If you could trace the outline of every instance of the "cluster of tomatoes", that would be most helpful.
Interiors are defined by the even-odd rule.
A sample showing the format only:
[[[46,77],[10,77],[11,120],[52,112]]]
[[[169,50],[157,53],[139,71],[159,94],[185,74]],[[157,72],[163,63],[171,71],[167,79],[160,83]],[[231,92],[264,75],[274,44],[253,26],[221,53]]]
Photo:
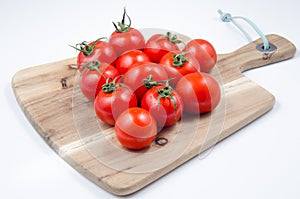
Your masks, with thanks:
[[[154,34],[146,41],[140,31],[131,27],[131,20],[124,9],[122,21],[114,24],[115,30],[106,42],[101,38],[90,43],[84,42],[77,44],[75,48],[80,51],[77,58],[78,68],[81,72],[80,81],[80,88],[85,97],[94,101],[94,109],[99,119],[108,124],[113,126],[117,137],[121,144],[127,148],[136,150],[144,148],[150,145],[156,137],[159,129],[173,125],[182,117],[183,113],[198,114],[209,112],[217,106],[220,100],[220,88],[217,81],[208,73],[216,63],[216,51],[208,41],[201,39],[190,40],[181,51],[177,45],[181,42],[176,35],[169,32],[165,34]],[[125,18],[129,18],[129,24],[125,24]]]

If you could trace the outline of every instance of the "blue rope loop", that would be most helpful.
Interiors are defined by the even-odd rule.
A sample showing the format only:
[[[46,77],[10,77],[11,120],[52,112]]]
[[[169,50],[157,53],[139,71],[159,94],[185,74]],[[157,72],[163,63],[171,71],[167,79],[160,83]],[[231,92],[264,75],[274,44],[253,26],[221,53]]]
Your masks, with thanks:
[[[220,19],[224,22],[232,22],[245,36],[250,43],[252,40],[248,33],[234,20],[237,19],[241,19],[245,21],[250,25],[252,26],[252,27],[257,33],[263,41],[264,47],[264,51],[268,51],[268,50],[270,47],[269,41],[268,40],[261,30],[259,29],[257,25],[252,22],[252,21],[247,18],[239,16],[236,16],[232,17],[230,13],[226,13],[222,12],[219,8],[218,12],[220,15]]]
[[[230,22],[230,20],[232,20],[231,14],[227,13],[223,13],[219,8],[218,12],[220,15],[220,19],[224,22]]]

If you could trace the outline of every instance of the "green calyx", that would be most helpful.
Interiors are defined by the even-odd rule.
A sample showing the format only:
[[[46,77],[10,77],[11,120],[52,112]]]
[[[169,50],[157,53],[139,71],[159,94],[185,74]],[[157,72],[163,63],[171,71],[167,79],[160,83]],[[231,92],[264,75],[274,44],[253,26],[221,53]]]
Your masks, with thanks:
[[[148,79],[144,79],[143,82],[144,85],[148,90],[154,87],[155,86],[162,84],[170,85],[167,83],[170,83],[168,82],[174,78],[160,81],[155,81],[154,82],[153,77],[151,74],[146,78]]]
[[[114,91],[118,88],[120,87],[128,89],[130,89],[124,85],[120,83],[116,83],[117,81],[120,77],[120,76],[117,77],[113,79],[114,80],[110,82],[108,81],[112,78],[107,78],[106,81],[106,83],[102,85],[102,91],[105,93],[110,93]]]
[[[168,40],[169,41],[174,44],[184,43],[183,42],[183,41],[178,39],[177,35],[175,34],[170,33],[172,32],[167,32],[166,35],[163,35],[158,38],[158,40],[163,38],[167,38]]]
[[[79,43],[74,46],[68,45],[71,47],[81,52],[86,56],[88,56],[92,54],[97,43],[99,41],[103,39],[107,39],[107,37],[102,37],[94,41],[92,45],[90,47],[88,43],[89,42],[84,41],[80,43]],[[79,45],[79,49],[78,47]]]
[[[99,72],[101,74],[100,70],[99,69],[100,65],[101,65],[100,61],[96,60],[88,63],[84,63],[86,64],[82,65],[81,69],[80,69],[82,73],[84,70],[84,69],[88,69],[88,71],[92,71],[95,70]]]
[[[165,86],[164,87],[157,90],[157,91],[159,95],[157,101],[158,101],[158,105],[160,105],[160,99],[163,98],[170,98],[172,101],[173,102],[175,111],[176,111],[176,105],[177,107],[176,101],[172,95],[173,90],[171,86],[169,85],[169,81],[173,79],[174,78],[160,81],[154,81],[152,76],[151,74],[147,77],[148,78],[143,80],[143,83],[148,90],[158,85],[165,84]]]
[[[188,55],[188,52],[181,52],[183,53],[175,54],[172,56],[173,61],[172,65],[173,63],[173,67],[174,66],[180,67],[183,66],[186,61],[188,61],[188,58],[184,57],[187,53]]]
[[[143,81],[143,83],[148,90],[157,85],[158,85],[158,82],[154,81],[152,75],[149,75],[146,80],[145,78]]]
[[[122,20],[121,22],[117,22],[117,26],[115,22],[112,22],[115,28],[115,32],[124,33],[124,32],[128,32],[130,30],[131,26],[131,20],[129,16],[126,11],[126,8],[124,8],[124,12],[123,15]],[[127,25],[125,24],[125,20],[126,16],[129,21],[129,24]]]
[[[157,91],[159,95],[157,101],[158,99],[158,103],[160,106],[160,99],[163,98],[170,98],[173,103],[175,111],[177,107],[175,106],[177,106],[176,101],[172,95],[173,90],[171,86],[167,83],[165,87],[157,90]]]
[[[169,32],[167,32],[166,35],[167,39],[171,42],[175,44],[183,43],[182,42],[182,41],[178,39],[177,35],[175,34],[173,34]]]
[[[116,78],[111,82],[108,81],[112,78],[107,78],[106,81],[106,83],[102,85],[102,91],[106,93],[110,93],[114,91],[115,89],[116,91],[117,86],[116,84],[117,78]]]

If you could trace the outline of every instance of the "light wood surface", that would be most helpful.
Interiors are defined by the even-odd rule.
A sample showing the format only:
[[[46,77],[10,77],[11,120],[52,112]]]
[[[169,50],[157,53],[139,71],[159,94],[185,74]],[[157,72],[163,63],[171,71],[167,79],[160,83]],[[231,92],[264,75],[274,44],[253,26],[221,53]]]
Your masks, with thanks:
[[[219,81],[222,88],[222,99],[218,107],[211,113],[198,116],[184,116],[178,124],[161,132],[160,136],[168,138],[169,142],[164,147],[153,144],[147,149],[140,151],[129,151],[125,149],[118,143],[110,126],[104,124],[96,118],[93,109],[93,104],[83,97],[78,87],[77,72],[71,66],[77,62],[74,58],[29,68],[16,73],[12,81],[12,86],[17,100],[25,114],[34,127],[44,140],[68,163],[76,170],[96,184],[110,192],[117,195],[125,195],[135,192],[161,177],[193,157],[219,142],[262,115],[272,108],[275,100],[273,95],[243,75],[243,71],[281,61],[293,57],[296,51],[295,46],[287,40],[277,35],[268,35],[268,40],[278,48],[275,52],[266,54],[256,50],[256,45],[262,42],[257,40],[231,53],[219,55],[217,65],[211,74]]]

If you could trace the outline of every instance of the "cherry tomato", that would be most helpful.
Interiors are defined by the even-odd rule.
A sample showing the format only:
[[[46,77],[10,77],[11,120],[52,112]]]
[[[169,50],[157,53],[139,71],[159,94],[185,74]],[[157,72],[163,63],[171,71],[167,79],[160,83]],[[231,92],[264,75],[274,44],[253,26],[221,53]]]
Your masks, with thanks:
[[[190,73],[196,72],[200,72],[200,66],[198,62],[194,56],[191,53],[178,51],[171,51],[164,55],[160,61],[160,64],[164,66],[167,72],[170,79],[172,79],[169,83],[173,86],[175,86],[178,80],[183,76]]]
[[[101,38],[89,43],[85,42],[76,45],[81,47],[79,48],[71,46],[72,47],[79,51],[80,51],[77,57],[77,64],[79,71],[83,64],[98,60],[98,61],[106,63],[111,64],[116,60],[117,56],[116,57],[116,52],[111,44],[100,40],[104,38]]]
[[[170,126],[176,123],[181,117],[183,113],[183,103],[181,98],[177,92],[173,90],[170,86],[166,85],[160,85],[152,88],[146,92],[142,99],[141,106],[143,108],[149,111],[151,115],[155,118],[158,126],[165,127]]]
[[[101,87],[105,82],[107,78],[113,79],[120,75],[119,74],[118,70],[114,67],[106,63],[102,63],[98,61],[93,61],[82,66],[81,70],[81,74],[79,82],[79,85],[82,92],[88,99],[93,100],[94,100]]]
[[[191,113],[195,114],[208,112],[212,111],[219,103],[221,95],[220,92],[220,87],[217,81],[210,75],[206,73],[201,72],[194,73],[188,74],[181,78],[178,82],[176,86],[176,90],[182,98],[184,105],[185,111]]]
[[[131,68],[124,76],[123,82],[132,89],[135,93],[139,102],[140,102],[143,96],[147,91],[149,89],[154,86],[158,84],[157,82],[159,82],[164,81],[168,79],[168,76],[166,71],[161,65],[154,63],[146,63],[135,67]]]
[[[146,64],[150,64],[150,65],[154,63],[150,61],[151,62],[137,62],[131,65],[130,69],[135,67],[138,66],[145,65]]]
[[[175,44],[181,43],[181,41],[177,39],[177,36],[168,32],[167,31],[166,35],[160,34],[156,34],[150,37],[146,43],[144,48],[144,52],[148,55],[153,62],[158,63],[163,56],[170,51],[174,51],[179,50],[178,46]]]
[[[121,22],[117,22],[118,26],[113,22],[114,26],[115,26],[115,30],[111,35],[109,39],[109,43],[113,46],[117,53],[117,56],[121,55],[124,52],[128,50],[135,49],[141,50],[143,49],[145,45],[145,41],[144,37],[141,32],[131,27],[131,20],[129,16],[127,14],[125,8],[124,10],[123,17]],[[126,15],[129,20],[129,24],[127,26],[125,23],[125,19]]]
[[[187,43],[183,51],[185,51],[189,52],[195,56],[199,63],[201,67],[201,71],[205,72],[209,72],[215,65],[217,60],[217,55],[215,50],[212,44],[207,41],[203,39],[194,39]]]
[[[116,61],[115,66],[121,74],[125,74],[133,65],[137,63],[141,63],[150,62],[150,60],[148,56],[143,52],[139,50],[129,50],[120,55]]]
[[[151,115],[147,110],[138,107],[134,107],[126,110],[120,114],[116,121],[114,130],[116,134],[117,138],[122,145],[129,149],[138,150],[147,147],[152,143],[155,138],[157,134],[157,127],[155,119]]]
[[[137,100],[135,95],[129,88],[116,84],[116,79],[112,82],[107,82],[107,83],[103,85],[102,89],[98,94],[94,102],[94,109],[98,118],[102,120],[104,122],[110,125],[114,125],[116,119],[122,112],[131,107],[136,107],[137,105]]]

